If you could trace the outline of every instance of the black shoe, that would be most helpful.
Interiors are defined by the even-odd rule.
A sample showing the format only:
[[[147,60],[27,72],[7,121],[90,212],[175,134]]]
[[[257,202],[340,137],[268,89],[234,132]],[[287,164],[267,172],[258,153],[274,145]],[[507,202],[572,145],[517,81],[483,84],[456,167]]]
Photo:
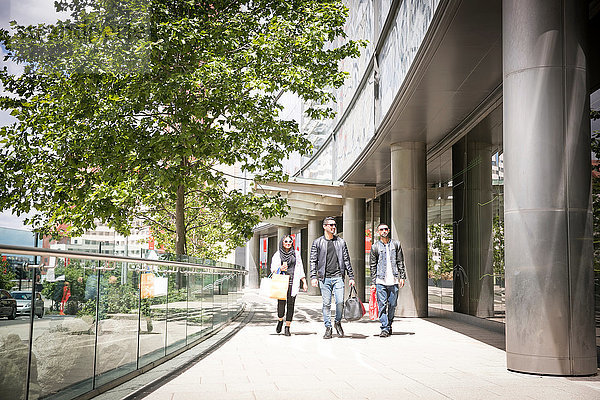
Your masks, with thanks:
[[[327,327],[325,333],[323,337],[325,339],[331,339],[332,337],[332,329],[331,327]]]
[[[283,324],[283,320],[279,320],[276,327],[276,331],[277,333],[281,333],[282,328]]]
[[[287,325],[284,330],[284,335],[287,336],[291,336],[290,329],[289,325],[288,327]]]
[[[383,338],[390,336],[390,333],[388,331],[382,330],[379,336]]]
[[[389,326],[389,333],[390,337],[392,334],[392,328],[393,327]]]
[[[339,337],[344,337],[344,332],[341,325],[341,322],[336,322],[338,321],[334,322],[334,326]]]

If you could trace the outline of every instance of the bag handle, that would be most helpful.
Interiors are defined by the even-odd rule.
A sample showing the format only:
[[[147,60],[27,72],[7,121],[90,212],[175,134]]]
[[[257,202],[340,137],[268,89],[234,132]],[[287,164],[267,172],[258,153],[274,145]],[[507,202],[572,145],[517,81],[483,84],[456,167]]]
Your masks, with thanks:
[[[280,274],[280,269],[278,268],[276,272],[272,272],[266,277],[269,278],[273,278],[271,277],[275,274]]]
[[[356,285],[351,285],[350,288],[349,294],[348,298],[355,297],[359,297],[357,296],[357,292]],[[354,296],[353,295],[354,292]]]
[[[273,272],[271,272],[268,276],[268,278],[273,278],[271,277],[275,274],[280,274],[280,268],[278,268],[277,271]]]

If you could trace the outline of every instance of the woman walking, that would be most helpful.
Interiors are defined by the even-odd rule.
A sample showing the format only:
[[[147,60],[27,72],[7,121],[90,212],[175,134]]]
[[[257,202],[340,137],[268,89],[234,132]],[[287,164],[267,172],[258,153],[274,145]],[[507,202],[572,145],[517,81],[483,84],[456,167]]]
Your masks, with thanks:
[[[290,276],[286,300],[278,300],[277,312],[278,316],[278,321],[275,332],[280,333],[282,329],[285,315],[285,327],[284,336],[290,336],[290,327],[293,316],[295,300],[302,282],[302,289],[307,292],[307,283],[305,278],[305,274],[301,258],[300,253],[294,250],[292,236],[286,234],[282,239],[279,245],[278,251],[273,255],[271,263],[271,272],[276,274],[278,269],[282,273]]]

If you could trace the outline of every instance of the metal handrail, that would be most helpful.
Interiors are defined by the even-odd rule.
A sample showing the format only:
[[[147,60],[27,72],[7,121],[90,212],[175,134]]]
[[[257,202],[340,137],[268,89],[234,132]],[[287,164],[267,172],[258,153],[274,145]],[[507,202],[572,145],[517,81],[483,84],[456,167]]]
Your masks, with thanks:
[[[52,249],[42,249],[34,247],[20,246],[0,244],[0,253],[14,254],[17,255],[46,256],[95,260],[118,262],[139,263],[149,264],[170,267],[180,267],[196,269],[209,269],[223,271],[227,271],[246,274],[249,272],[244,269],[206,265],[177,261],[157,260],[131,257],[106,255],[94,253],[72,251]]]

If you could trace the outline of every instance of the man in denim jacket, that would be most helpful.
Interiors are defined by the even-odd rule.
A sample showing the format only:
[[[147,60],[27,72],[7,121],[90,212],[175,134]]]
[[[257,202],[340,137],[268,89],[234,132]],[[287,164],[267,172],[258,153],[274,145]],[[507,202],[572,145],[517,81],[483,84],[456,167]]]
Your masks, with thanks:
[[[392,333],[392,326],[398,295],[398,290],[404,286],[406,277],[403,254],[401,246],[399,242],[395,240],[391,240],[389,236],[390,231],[387,224],[381,223],[378,227],[378,231],[380,238],[372,247],[370,255],[371,286],[371,290],[376,289],[377,298],[377,302],[379,310],[379,319],[381,323],[381,330],[380,337],[389,337]]]
[[[336,231],[336,223],[334,217],[328,217],[323,220],[324,235],[314,240],[311,247],[310,258],[310,271],[311,283],[313,287],[319,286],[322,294],[324,324],[326,329],[323,338],[329,340],[332,336],[331,311],[331,298],[333,293],[335,298],[336,306],[335,320],[334,325],[339,337],[343,337],[344,333],[341,325],[344,297],[344,278],[346,273],[348,273],[349,279],[349,283],[352,287],[355,283],[353,271],[351,266],[349,254],[346,243],[343,239],[335,235]]]

